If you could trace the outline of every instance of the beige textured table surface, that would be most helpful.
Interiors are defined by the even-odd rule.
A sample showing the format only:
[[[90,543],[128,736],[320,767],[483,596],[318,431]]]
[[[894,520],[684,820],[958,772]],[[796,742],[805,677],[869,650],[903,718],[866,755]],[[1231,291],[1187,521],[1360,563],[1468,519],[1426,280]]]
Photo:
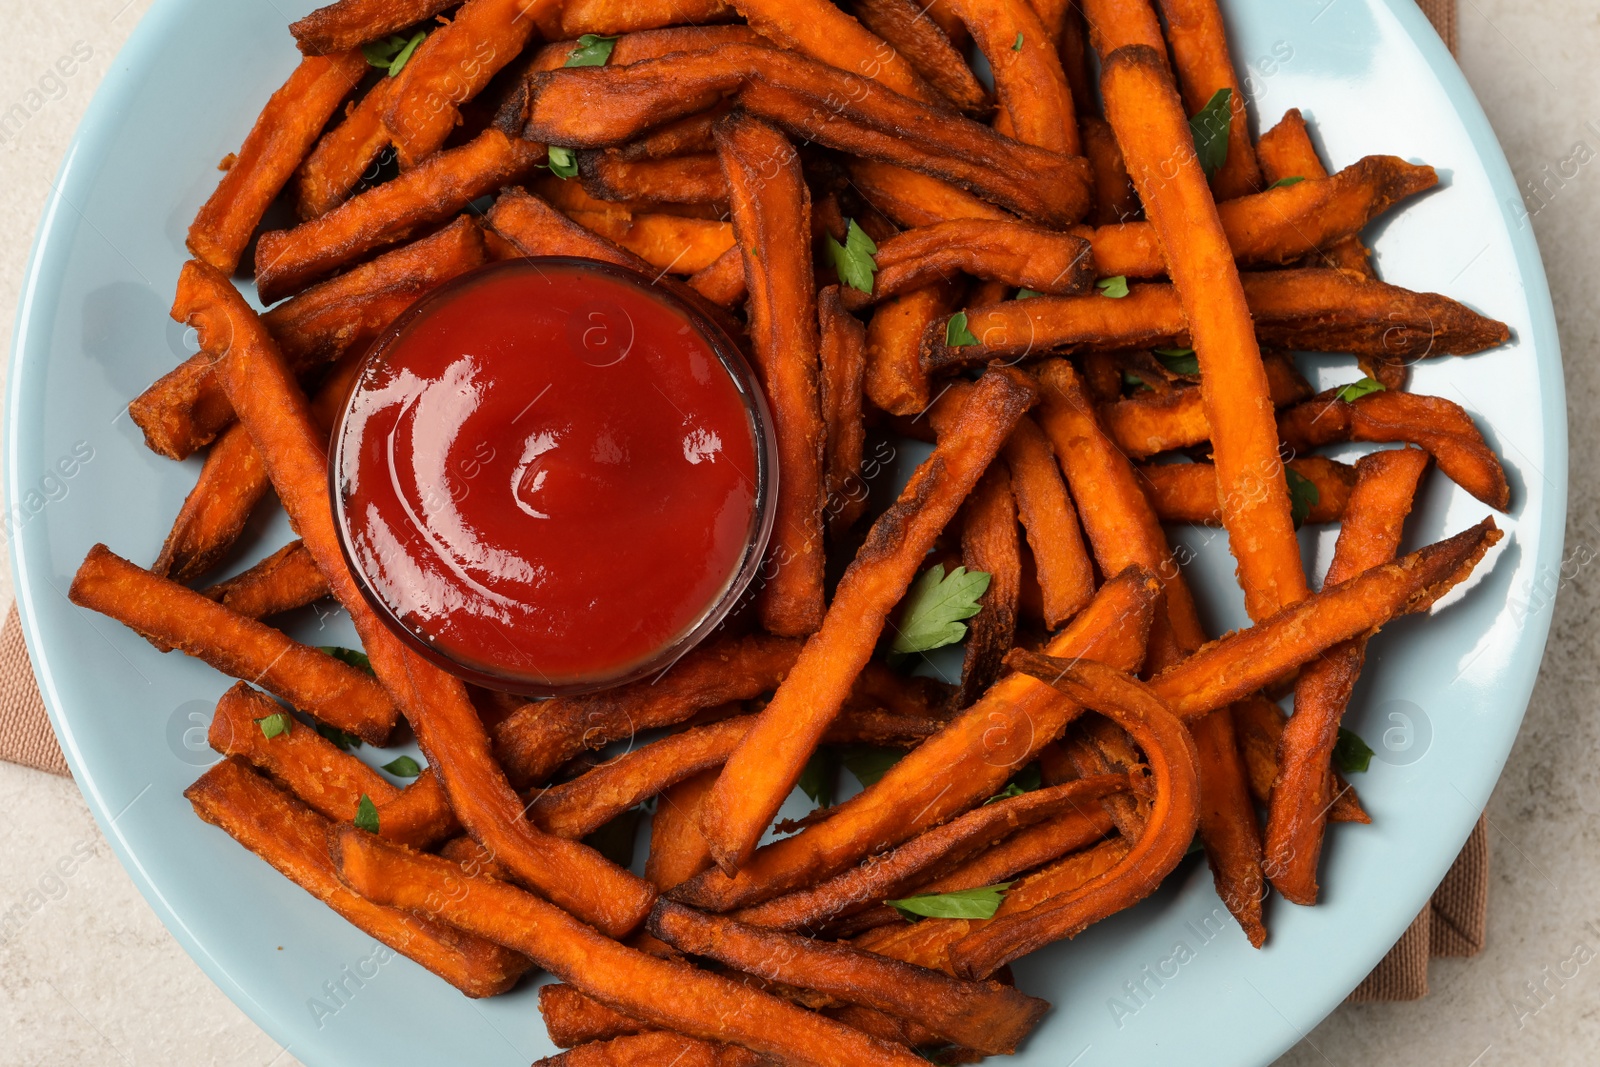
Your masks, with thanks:
[[[1420,1003],[1342,1007],[1279,1062],[1293,1067],[1411,1065],[1590,1065],[1600,1060],[1600,790],[1600,723],[1594,713],[1600,688],[1600,581],[1591,567],[1566,582],[1555,605],[1549,652],[1522,733],[1489,808],[1493,877],[1487,951],[1473,961],[1435,961],[1432,996]],[[219,992],[160,925],[111,854],[72,782],[0,763],[0,1067],[95,1065],[293,1065],[292,1053],[269,1039]],[[1461,0],[1461,61],[1524,184],[1545,189],[1533,221],[1551,278],[1568,370],[1573,471],[1568,547],[1588,560],[1600,550],[1600,362],[1600,167],[1558,170],[1581,142],[1586,160],[1600,159],[1600,14],[1593,0]],[[0,64],[0,116],[22,104],[27,121],[0,124],[0,336],[10,339],[19,288],[37,221],[71,132],[149,0],[57,0],[49,5],[0,0],[7,38]],[[53,73],[57,57],[90,54],[68,80]],[[0,614],[11,598],[9,563],[0,568]]]

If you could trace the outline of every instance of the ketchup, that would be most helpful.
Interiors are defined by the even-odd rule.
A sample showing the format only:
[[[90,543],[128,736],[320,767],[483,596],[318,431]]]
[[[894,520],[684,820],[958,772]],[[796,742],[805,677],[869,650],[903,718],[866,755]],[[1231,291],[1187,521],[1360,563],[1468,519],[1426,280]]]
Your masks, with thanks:
[[[527,692],[569,692],[638,676],[703,628],[713,610],[737,596],[759,556],[764,498],[764,412],[742,360],[714,326],[632,273],[579,259],[509,261],[466,276],[416,305],[367,358],[337,432],[332,475],[335,507],[347,555],[373,606],[417,646],[471,679]]]

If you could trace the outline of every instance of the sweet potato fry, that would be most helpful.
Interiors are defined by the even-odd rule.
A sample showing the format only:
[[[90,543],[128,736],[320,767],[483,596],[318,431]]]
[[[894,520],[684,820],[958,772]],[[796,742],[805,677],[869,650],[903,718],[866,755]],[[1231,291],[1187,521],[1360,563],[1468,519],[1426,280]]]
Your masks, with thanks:
[[[1110,774],[1055,786],[987,804],[913,838],[897,848],[813,886],[734,913],[731,917],[752,926],[791,931],[813,928],[827,920],[901,894],[939,866],[956,866],[1003,837],[1065,814],[1091,810],[1098,798],[1130,788],[1127,775]]]
[[[328,213],[289,230],[272,231],[261,236],[256,249],[256,282],[263,301],[272,302],[294,293],[328,273],[361,259],[368,253],[402,239],[421,228],[450,219],[478,197],[519,180],[544,158],[543,147],[510,138],[492,126],[466,145],[436,154],[405,174],[354,197]]]
[[[943,98],[958,109],[971,114],[982,112],[990,106],[989,94],[968,66],[965,57],[954,47],[942,28],[927,15],[922,5],[909,0],[862,0],[851,6],[855,16],[866,29],[879,37],[903,56],[921,78],[939,92]]]
[[[1277,750],[1288,717],[1278,705],[1260,693],[1234,703],[1231,708],[1241,753],[1245,757],[1252,797],[1261,808],[1268,809],[1272,789],[1278,773]],[[1329,777],[1329,794],[1321,799],[1327,809],[1326,819],[1331,822],[1372,823],[1354,788],[1342,775],[1335,771]]]
[[[824,548],[821,522],[826,499],[823,470],[825,433],[819,399],[819,334],[810,246],[795,237],[810,232],[811,202],[796,151],[780,132],[763,122],[735,112],[716,128],[719,156],[730,194],[735,234],[742,249],[749,302],[750,334],[772,412],[779,465],[783,471],[758,607],[765,629],[787,637],[813,633],[823,621]]]
[[[637,255],[590,228],[580,225],[543,200],[519,188],[513,188],[502,192],[486,216],[492,230],[506,239],[524,256],[577,256],[615,264],[648,274],[655,274],[650,265]]]
[[[253,510],[269,488],[264,467],[248,433],[237,424],[222,433],[208,453],[198,481],[186,499],[151,570],[155,574],[181,582],[191,581],[216,565],[240,533]]]
[[[1285,443],[1297,451],[1335,442],[1356,441],[1389,443],[1404,442],[1418,445],[1433,455],[1443,473],[1482,502],[1503,512],[1510,504],[1509,488],[1503,467],[1465,411],[1449,399],[1386,391],[1369,394],[1352,402],[1340,399],[1335,389],[1282,413],[1279,430]]]
[[[961,219],[904,231],[882,242],[875,257],[878,269],[871,294],[849,287],[843,293],[846,306],[854,311],[893,296],[951,278],[962,273],[1044,293],[1067,294],[1084,292],[1094,284],[1094,270],[1087,243],[1081,238],[1022,223]]]
[[[524,956],[448,925],[366,900],[343,885],[328,852],[328,835],[334,823],[260,777],[238,759],[227,759],[207,771],[183,793],[202,819],[218,827],[355,926],[472,997],[494,996],[510,990],[531,965]]]
[[[227,274],[234,271],[259,222],[312,146],[322,128],[368,68],[360,51],[342,51],[334,55],[304,57],[285,85],[273,94],[215,191],[200,210],[188,231],[187,246],[194,254]]]
[[[819,992],[914,1022],[945,1040],[992,1054],[1013,1053],[1048,1008],[1048,1004],[998,982],[961,982],[941,973],[892,960],[839,943],[823,942],[785,932],[753,926],[725,917],[708,915],[661,900],[650,918],[650,932],[690,955],[710,958],[734,969],[772,981]]]
[[[1271,185],[1285,179],[1316,179],[1326,176],[1327,171],[1315,148],[1300,109],[1290,109],[1277,125],[1262,135],[1255,147],[1264,185]],[[1328,246],[1312,260],[1320,265],[1353,271],[1369,278],[1375,277],[1369,253],[1358,237],[1353,235]]]
[[[322,721],[378,745],[385,743],[397,715],[395,705],[370,676],[314,648],[300,644],[274,628],[236,614],[198,593],[137,567],[98,544],[92,548],[74,578],[68,595],[74,603],[120,621],[163,650],[178,649],[230,675],[257,684]]]
[[[173,316],[198,328],[202,351],[225,352],[217,364],[230,400],[261,451],[278,495],[337,598],[350,615],[379,679],[403,708],[460,821],[518,877],[603,930],[621,935],[641,921],[654,895],[653,889],[583,846],[542,834],[523,818],[522,803],[490,756],[490,740],[461,682],[416,658],[374,617],[342,556],[327,488],[325,439],[260,320],[222,274],[194,260],[182,272]]]
[[[720,868],[729,873],[747,859],[779,806],[795,784],[824,730],[841,708],[854,679],[869,658],[890,612],[903,596],[933,543],[1037,395],[1031,380],[1011,369],[993,368],[978,383],[951,430],[914,474],[894,505],[879,518],[836,590],[823,623],[753,728],[727,762],[723,774],[702,807],[702,830]]]
[[[1220,89],[1230,89],[1230,119],[1227,133],[1228,146],[1225,160],[1210,180],[1218,202],[1253,193],[1264,186],[1250,135],[1246,99],[1231,59],[1222,15],[1216,0],[1159,0],[1178,82],[1187,114],[1197,115]]]
[[[667,1031],[650,1031],[577,1047],[561,1054],[536,1061],[533,1067],[652,1067],[659,1064],[670,1064],[674,1067],[762,1067],[772,1061],[740,1047],[712,1042]]]
[[[850,159],[846,165],[852,187],[870,204],[900,226],[910,229],[958,219],[980,219],[1004,222],[1011,218],[1005,211],[945,181],[916,171],[868,159]]]
[[[406,851],[350,828],[332,840],[335,861],[347,883],[368,899],[398,908],[416,909],[522,952],[563,981],[604,1004],[647,1023],[704,1038],[732,1042],[782,1062],[827,1067],[886,1065],[917,1067],[925,1061],[743,985],[675,961],[659,959],[609,939],[540,898],[493,879],[466,876],[447,860]]]
[[[1000,104],[1009,126],[1010,135],[1021,141],[1065,156],[1078,156],[1080,148],[1073,98],[1053,38],[1027,0],[948,0],[946,6],[966,27],[991,68]]]
[[[290,24],[289,28],[303,55],[319,55],[354,48],[424,21],[454,5],[457,0],[337,0]]]
[[[897,93],[926,104],[942,103],[942,96],[919,76],[912,63],[892,46],[862,26],[860,22],[825,0],[730,0],[739,13],[758,32],[784,48],[793,49],[809,57],[876,82]]]
[[[628,214],[587,212],[569,212],[569,218],[634,253],[656,270],[682,275],[695,275],[711,266],[725,253],[736,248],[731,225],[725,222],[688,218],[658,213]]]
[[[1010,674],[938,734],[924,742],[891,768],[878,783],[833,809],[829,817],[794,836],[762,847],[734,878],[714,868],[672,891],[671,898],[702,910],[724,911],[765,900],[849,868],[864,856],[903,841],[946,820],[999,790],[1005,781],[1080,712],[1076,705],[1057,699],[1053,690],[1024,677]],[[1158,586],[1149,574],[1132,570],[1105,583],[1092,603],[1046,647],[1055,655],[1092,657],[1134,670],[1142,661]]]
[[[1201,386],[1217,473],[1222,516],[1251,618],[1261,618],[1306,596],[1307,585],[1292,521],[1289,497],[1278,452],[1268,385],[1248,304],[1206,177],[1194,153],[1173,154],[1174,147],[1192,144],[1189,122],[1161,56],[1136,46],[1116,51],[1106,60],[1102,86],[1108,116],[1127,160],[1129,171],[1159,238],[1192,335],[1201,370]]]
[[[1195,445],[1211,439],[1211,428],[1207,419],[1202,390],[1192,387],[1182,387],[1163,392],[1142,392],[1103,406],[1100,411],[1108,433],[1130,457],[1140,458]],[[1269,398],[1275,408],[1307,400],[1311,388],[1299,375],[1268,371]]]
[[[967,707],[999,677],[1001,661],[1014,643],[1021,581],[1021,560],[1016,507],[1010,474],[998,463],[987,470],[973,490],[961,512],[962,563],[969,572],[980,571],[991,575],[988,587],[979,599],[981,612],[969,622],[956,707]]]
[[[742,250],[735,244],[722,254],[713,262],[689,278],[686,284],[703,298],[718,306],[732,308],[744,299],[747,293]]]
[[[881,410],[897,415],[916,415],[928,407],[930,399],[929,375],[922,367],[920,354],[925,333],[958,305],[962,287],[958,281],[950,280],[892,298],[875,308],[867,326],[864,386],[867,397]]]
[[[1143,752],[1156,795],[1143,835],[1117,864],[1076,891],[1046,901],[1024,911],[1000,916],[950,946],[950,961],[957,975],[974,978],[990,975],[1001,966],[1045,944],[1068,937],[1148,896],[1184,856],[1200,822],[1201,786],[1193,740],[1181,722],[1150,688],[1103,665],[1087,662],[1073,663],[1016,649],[1008,659],[1008,665],[1046,681],[1073,700],[1093,707],[1128,731]]]
[[[646,1024],[614,1010],[569,986],[557,982],[539,987],[539,1010],[551,1042],[560,1048],[568,1049],[594,1042],[606,1041],[647,1031]]]
[[[1020,420],[1003,452],[1009,471],[1017,508],[1035,562],[1036,578],[1041,589],[1043,617],[1048,628],[1055,629],[1082,609],[1094,595],[1094,575],[1077,517],[1048,440],[1031,417]]]
[[[580,32],[617,37],[607,65],[627,65],[679,52],[713,49],[734,45],[772,47],[771,42],[746,25],[698,25],[703,20],[680,16],[664,22],[660,26],[622,32],[585,30]],[[562,68],[579,43],[576,39],[581,33],[559,35],[568,38],[543,46],[536,55],[533,70],[546,71]],[[636,10],[642,14],[646,8],[657,5],[656,0],[641,3],[632,0]],[[601,0],[617,7],[615,14],[621,15],[621,6],[631,0]],[[724,9],[724,17],[732,15],[731,9]],[[678,4],[681,0],[664,0],[669,4]],[[574,10],[574,4],[568,3],[568,12]],[[625,151],[633,146],[621,146]]]
[[[1153,6],[1146,0],[1131,3],[1126,0],[1077,0],[1088,26],[1091,45],[1103,65],[1113,52],[1125,46],[1141,45],[1151,48],[1165,64],[1167,52],[1165,39]]]
[[[1044,222],[1066,224],[1081,218],[1088,206],[1088,166],[1081,158],[1067,157],[1008,139],[981,125],[903,97],[858,76],[777,49],[734,46],[709,52],[684,53],[630,66],[571,69],[535,75],[530,79],[524,135],[532,140],[581,148],[614,146],[629,140],[642,130],[703,109],[726,92],[738,90],[743,108],[780,126],[792,134],[844,152],[903,166],[948,180],[999,205]]]
[[[1109,125],[1098,116],[1082,115],[1079,119],[1085,156],[1089,160],[1093,181],[1094,203],[1091,220],[1096,226],[1108,226],[1135,221],[1143,209],[1129,177],[1122,154]]]
[[[295,177],[295,195],[297,211],[301,220],[308,220],[324,214],[343,203],[390,144],[389,133],[382,120],[393,81],[386,78],[373,87],[340,123],[323,135],[301,165]]]
[[[1152,687],[1183,718],[1192,719],[1254,691],[1343,640],[1369,633],[1398,615],[1427,610],[1435,600],[1465,578],[1502,535],[1490,517],[1459,534],[1333,586],[1253,626],[1212,642],[1151,680]]]
[[[558,7],[558,0],[467,0],[455,13],[452,20],[430,34],[394,79],[384,119],[403,168],[415,167],[439,149],[461,118],[458,106],[479,94],[497,72],[516,58],[535,31],[540,12]]]
[[[1142,487],[1161,521],[1221,526],[1214,466],[1204,463],[1149,464],[1137,468]],[[1357,474],[1352,466],[1319,456],[1306,456],[1289,461],[1287,467],[1317,488],[1317,500],[1310,507],[1305,521],[1313,523],[1337,523],[1344,515]]]
[[[1278,751],[1278,775],[1269,805],[1266,871],[1275,888],[1293,903],[1313,905],[1318,897],[1317,871],[1331,792],[1331,760],[1340,721],[1364,662],[1366,643],[1364,635],[1333,647],[1305,668],[1295,686],[1295,712],[1283,732]],[[1358,466],[1359,475],[1326,582],[1336,585],[1394,559],[1419,480],[1429,461],[1427,453],[1407,448],[1381,451],[1364,457]]]
[[[254,620],[304,606],[329,595],[328,585],[304,544],[297,539],[236,577],[206,589],[204,594],[238,614]]]
[[[575,38],[585,34],[607,35],[630,34],[666,27],[699,27],[705,24],[730,20],[736,16],[733,8],[723,0],[566,0],[557,11],[546,10],[541,17],[541,25],[549,25],[549,37]]]
[[[863,476],[865,429],[862,412],[866,335],[862,324],[844,309],[837,286],[826,287],[818,295],[820,339],[820,396],[825,432],[826,513],[829,531],[836,540],[859,519],[866,508],[868,487]]]
[[[444,790],[432,768],[427,768],[421,775],[389,801],[378,806],[379,837],[417,849],[426,849],[463,831],[450,806]],[[503,877],[512,877],[508,870]]]
[[[625,159],[607,150],[586,150],[575,153],[585,190],[599,199],[610,201],[639,201],[653,203],[711,204],[728,201],[728,187],[716,154],[708,153],[635,161]]]
[[[645,870],[646,878],[663,891],[671,889],[708,868],[713,861],[698,828],[698,814],[701,801],[714,783],[719,772],[718,768],[699,773],[671,787],[661,795],[652,821],[650,844]]]

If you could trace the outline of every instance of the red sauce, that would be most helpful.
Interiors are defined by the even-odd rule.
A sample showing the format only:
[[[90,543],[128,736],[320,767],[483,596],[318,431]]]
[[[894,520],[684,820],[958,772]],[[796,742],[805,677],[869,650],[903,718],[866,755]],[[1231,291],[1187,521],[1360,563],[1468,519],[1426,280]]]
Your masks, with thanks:
[[[605,684],[650,667],[732,594],[758,540],[758,424],[746,370],[731,370],[685,310],[632,276],[573,259],[505,263],[469,277],[418,304],[367,361],[335,439],[334,497],[347,553],[375,605],[426,651],[507,687],[549,692]]]

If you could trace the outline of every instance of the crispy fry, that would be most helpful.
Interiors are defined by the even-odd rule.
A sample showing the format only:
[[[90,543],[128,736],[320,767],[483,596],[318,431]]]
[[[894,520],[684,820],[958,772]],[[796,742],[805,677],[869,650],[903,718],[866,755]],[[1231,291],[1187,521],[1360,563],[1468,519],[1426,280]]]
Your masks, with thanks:
[[[518,180],[544,158],[543,147],[512,139],[492,126],[466,145],[440,153],[398,177],[349,200],[328,213],[289,230],[272,231],[261,236],[256,249],[256,282],[263,301],[272,302],[301,290],[314,281],[428,225],[452,218],[474,199]]]
[[[623,214],[574,211],[568,214],[574,221],[634,253],[656,270],[683,275],[695,275],[711,266],[725,253],[736,248],[731,225],[725,222],[687,218],[659,213]]]
[[[239,616],[199,593],[145,571],[97,544],[91,549],[74,578],[68,594],[73,603],[117,619],[162,649],[178,649],[234,677],[257,684],[322,721],[379,746],[385,742],[398,715],[394,704],[370,676],[255,620]]]
[[[1091,45],[1103,64],[1114,51],[1125,46],[1142,45],[1150,47],[1165,64],[1167,52],[1166,43],[1153,6],[1146,0],[1076,0],[1087,21]]]
[[[303,55],[319,55],[354,48],[424,21],[454,5],[457,0],[337,0],[290,24],[289,28]]]
[[[993,465],[979,481],[961,512],[962,564],[970,571],[989,573],[990,583],[979,601],[982,610],[969,622],[956,707],[966,707],[975,701],[999,676],[1001,661],[1012,646],[1015,635],[1021,579],[1021,563],[1016,504],[1012,488],[1012,480],[1004,466]]]
[[[1364,662],[1366,642],[1364,635],[1333,647],[1305,668],[1295,686],[1295,713],[1283,731],[1278,750],[1279,775],[1273,786],[1268,819],[1266,871],[1275,888],[1294,904],[1315,904],[1318,890],[1316,875],[1331,792],[1330,760],[1336,743],[1339,723]],[[1360,474],[1326,581],[1334,586],[1395,557],[1420,478],[1430,460],[1426,452],[1405,448],[1376,452],[1359,461]]]
[[[1256,147],[1263,183],[1270,185],[1287,178],[1317,179],[1326,176],[1327,171],[1311,140],[1309,132],[1299,109],[1290,109],[1278,124],[1261,136]],[[1313,259],[1317,264],[1353,271],[1369,278],[1376,277],[1370,259],[1370,254],[1358,237],[1352,235],[1329,246]]]
[[[875,258],[878,268],[871,294],[850,287],[843,291],[845,305],[852,310],[965,273],[980,278],[998,280],[1011,287],[1024,287],[1047,293],[1061,294],[1082,293],[1092,286],[1095,275],[1088,244],[1081,238],[1018,222],[959,219],[905,231],[882,242]]]
[[[440,922],[369,902],[343,885],[328,852],[328,835],[334,823],[268,782],[235,758],[222,761],[203,775],[183,793],[202,819],[218,827],[355,926],[414,961],[472,997],[494,996],[508,991],[531,966],[528,958]]]
[[[447,860],[402,850],[352,828],[333,839],[334,858],[346,882],[368,899],[400,908],[415,909],[519,950],[575,989],[644,1022],[701,1037],[733,1042],[786,1063],[834,1067],[873,1065],[917,1067],[925,1061],[750,988],[681,963],[653,957],[606,938],[540,898],[493,879],[466,876]]]
[[[215,566],[241,532],[252,511],[270,487],[258,452],[245,430],[236,424],[224,432],[211,448],[194,489],[186,499],[152,568],[153,573],[181,582],[191,581]]]
[[[650,1067],[661,1064],[670,1064],[674,1067],[762,1067],[773,1062],[746,1049],[665,1031],[650,1031],[581,1046],[555,1056],[537,1060],[533,1067]]]
[[[978,702],[891,768],[878,783],[833,809],[828,818],[798,834],[762,847],[734,878],[712,869],[672,891],[671,898],[703,910],[724,911],[762,901],[848,868],[864,856],[900,842],[941,823],[997,791],[1009,777],[1081,710],[1057,698],[1051,688],[1015,674],[1002,679]],[[1132,570],[1105,583],[1092,603],[1047,646],[1053,655],[1093,657],[1132,670],[1141,663],[1158,587],[1150,575]]]
[[[720,868],[730,873],[751,855],[758,839],[793,786],[826,727],[842,706],[851,684],[870,656],[890,611],[903,596],[933,542],[1036,397],[1032,381],[1012,370],[994,367],[978,383],[952,429],[914,474],[894,505],[879,518],[835,592],[820,631],[810,641],[754,727],[727,762],[723,774],[702,807],[702,830]]]
[[[1072,813],[1091,810],[1096,799],[1131,788],[1126,775],[1113,774],[1079,780],[987,804],[913,838],[897,848],[820,883],[732,914],[733,918],[753,926],[798,932],[884,899],[899,896],[918,884],[918,878],[943,865],[956,866],[969,859],[987,846],[1017,831]]]
[[[394,81],[386,79],[374,86],[336,127],[322,135],[295,175],[295,195],[298,214],[302,220],[308,220],[324,214],[343,203],[390,144],[389,134],[381,119]]]
[[[560,1048],[572,1048],[586,1044],[644,1032],[647,1028],[646,1024],[614,1010],[565,984],[553,983],[539,987],[539,1010],[551,1042]]]
[[[875,308],[867,327],[864,387],[867,397],[881,410],[898,415],[915,415],[927,408],[930,400],[929,376],[921,364],[920,354],[925,332],[957,306],[962,288],[956,280],[950,280],[892,298]]]
[[[627,65],[679,52],[712,49],[738,44],[771,47],[770,42],[746,25],[696,25],[702,20],[680,16],[656,27],[626,31],[617,36],[617,31],[609,31],[601,36],[616,36],[612,51],[607,61],[608,65]],[[576,39],[580,33],[558,35],[569,39],[556,41],[541,48],[534,59],[533,69],[539,71],[561,69],[579,43]],[[630,0],[601,0],[625,5]],[[655,0],[637,5],[642,10]],[[676,5],[681,0],[664,0]],[[574,6],[569,2],[567,7],[570,12]],[[582,33],[598,33],[591,29]]]
[[[421,775],[389,801],[378,806],[380,837],[413,848],[426,849],[463,831],[450,806],[441,784],[432,768],[427,768]]]
[[[303,542],[296,539],[241,574],[204,591],[205,595],[238,614],[249,618],[258,619],[304,606],[329,595],[328,585]]]
[[[259,723],[267,717],[284,712],[285,708],[241,681],[228,690],[217,704],[208,733],[208,744],[221,755],[237,757],[257,767],[321,815],[337,822],[353,820],[363,795],[382,805],[401,792],[359,759],[343,751],[314,730],[295,722],[289,731],[268,739]]]
[[[1246,761],[1252,798],[1263,810],[1269,807],[1272,788],[1278,772],[1277,751],[1287,718],[1281,707],[1260,693],[1230,705],[1241,752]],[[1329,793],[1321,799],[1327,807],[1327,821],[1370,824],[1372,820],[1363,807],[1355,790],[1341,774],[1333,772],[1328,779]]]
[[[1221,526],[1214,466],[1204,463],[1148,464],[1137,468],[1141,484],[1157,515],[1163,521]],[[1319,456],[1306,456],[1289,461],[1287,467],[1317,488],[1317,501],[1309,507],[1306,521],[1313,523],[1337,523],[1344,515],[1357,474],[1352,466]]]
[[[1046,396],[1039,415],[1077,499],[1091,503],[1081,512],[1085,528],[1103,572],[1137,564],[1163,577],[1167,626],[1151,657],[1150,666],[1157,670],[1201,645],[1205,637],[1192,594],[1174,558],[1166,538],[1129,462],[1104,433],[1070,363],[1054,359],[1040,369]],[[1246,789],[1244,768],[1228,723],[1212,715],[1192,723],[1202,791],[1201,827],[1219,894],[1237,918],[1252,944],[1259,947],[1266,937],[1261,921],[1261,850],[1259,831]]]
[[[365,73],[368,65],[359,50],[304,58],[284,86],[274,93],[213,194],[201,208],[187,234],[189,250],[224,273],[232,273],[267,209],[288,181],[339,104]]]
[[[686,284],[705,299],[718,306],[732,308],[746,297],[747,291],[742,250],[735,243],[712,263],[689,278]]]
[[[606,150],[586,150],[575,153],[585,190],[595,197],[609,201],[632,201],[697,204],[726,202],[730,192],[715,153],[707,153],[637,161],[627,160]]]
[[[1015,139],[1062,155],[1078,156],[1080,147],[1074,103],[1054,40],[1027,0],[948,0],[946,7],[966,26],[991,69],[1002,109]]]
[[[522,256],[576,256],[595,259],[647,273],[654,273],[647,262],[631,251],[623,248],[593,229],[581,225],[557,210],[545,201],[519,188],[512,188],[501,193],[487,215],[487,221],[494,231],[511,242]]]
[[[918,75],[958,109],[968,113],[982,112],[990,106],[989,94],[967,65],[965,57],[957,51],[944,31],[927,14],[922,5],[909,0],[860,0],[851,6],[855,16],[866,29],[881,38],[907,60]]]
[[[858,76],[775,49],[735,46],[708,52],[684,53],[630,66],[571,69],[535,75],[529,81],[526,138],[576,147],[609,147],[629,140],[642,130],[703,109],[725,92],[738,90],[743,108],[805,138],[835,149],[906,167],[948,180],[1001,206],[1046,222],[1067,224],[1081,218],[1088,206],[1087,162],[1013,141],[969,120],[944,113],[874,85]]]
[[[732,203],[734,230],[743,253],[749,299],[750,333],[773,416],[778,462],[783,471],[758,606],[762,623],[772,633],[796,637],[814,632],[822,622],[824,604],[822,518],[826,495],[823,473],[825,431],[819,401],[819,333],[810,245],[795,238],[810,231],[811,196],[802,176],[797,153],[781,133],[761,121],[735,113],[719,123],[715,133]]]
[[[720,768],[704,771],[672,786],[662,794],[652,821],[650,845],[645,870],[646,878],[663,891],[671,889],[708,868],[712,862],[709,851],[698,829],[698,814],[701,801],[714,783]]]
[[[1226,161],[1210,179],[1217,201],[1223,201],[1248,194],[1264,187],[1251,139],[1246,97],[1231,60],[1222,15],[1216,0],[1159,0],[1186,113],[1198,114],[1221,88],[1231,90]]]
[[[395,77],[383,118],[404,169],[415,167],[438,150],[461,119],[458,106],[480,93],[495,74],[517,57],[535,31],[541,12],[557,7],[559,0],[467,0],[454,14],[453,19],[430,34]]]
[[[926,104],[942,103],[941,95],[921,78],[910,61],[891,45],[863,27],[860,22],[825,0],[730,0],[733,5],[754,29],[784,48],[793,49],[813,59],[872,80],[897,93]]]
[[[1121,150],[1109,125],[1097,116],[1083,115],[1080,119],[1085,155],[1090,163],[1093,180],[1094,204],[1091,219],[1094,225],[1103,227],[1135,221],[1143,209],[1127,171]]]
[[[1048,1009],[1048,1004],[998,982],[961,982],[939,972],[912,966],[842,944],[822,942],[785,932],[753,926],[725,917],[707,915],[661,900],[650,918],[650,932],[690,955],[711,958],[740,971],[869,1007],[918,1024],[943,1039],[995,1055],[1012,1053]]]
[[[830,533],[837,539],[859,520],[867,505],[867,487],[863,474],[865,431],[862,408],[866,337],[863,325],[843,308],[837,285],[824,288],[818,295],[820,338],[820,395],[825,431],[826,512]]]
[[[950,961],[957,975],[968,977],[988,976],[1005,964],[1052,941],[1074,936],[1089,925],[1147,897],[1184,856],[1200,822],[1201,786],[1194,744],[1188,731],[1149,687],[1102,665],[1089,662],[1074,663],[1016,649],[1007,664],[1048,682],[1073,700],[1092,706],[1127,730],[1144,753],[1156,796],[1143,835],[1116,865],[1078,889],[1014,914],[1002,915],[950,946]]]
[[[1500,540],[1501,534],[1490,517],[1459,534],[1333,586],[1253,626],[1207,644],[1190,657],[1152,678],[1151,685],[1185,719],[1193,719],[1258,689],[1339,642],[1373,631],[1397,615],[1422,611],[1469,574],[1487,550]]]
[[[1010,474],[1018,512],[1032,552],[1042,596],[1043,617],[1048,628],[1055,629],[1082,609],[1094,596],[1094,575],[1077,517],[1049,442],[1031,417],[1020,420],[1003,452]]]
[[[852,187],[874,207],[902,227],[920,227],[958,219],[980,219],[1004,222],[1011,218],[1006,212],[949,183],[923,173],[869,159],[851,159],[846,164]]]
[[[574,38],[586,34],[608,35],[628,34],[687,24],[679,28],[696,27],[733,18],[736,12],[723,0],[566,0],[557,11],[545,11],[542,24],[548,24],[559,18],[559,25],[550,25],[550,37]]]
[[[1217,472],[1221,512],[1251,618],[1261,618],[1306,596],[1307,585],[1290,512],[1290,501],[1277,448],[1268,383],[1245,294],[1204,173],[1192,152],[1172,156],[1173,147],[1192,143],[1187,118],[1162,59],[1152,50],[1135,47],[1115,51],[1106,61],[1102,85],[1108,115],[1149,218],[1159,238],[1192,335],[1201,370],[1201,386]]]
[[[1198,444],[1211,439],[1211,429],[1207,419],[1202,390],[1192,387],[1182,387],[1163,392],[1142,392],[1101,407],[1101,413],[1108,433],[1130,457],[1141,458]],[[1308,399],[1310,387],[1298,374],[1268,371],[1269,398],[1275,408]],[[1283,368],[1270,360],[1266,366]]]
[[[1386,391],[1370,394],[1352,402],[1341,400],[1334,389],[1285,412],[1280,421],[1280,434],[1287,445],[1298,451],[1341,441],[1404,442],[1418,445],[1433,455],[1441,471],[1479,500],[1503,512],[1510,504],[1510,492],[1503,468],[1470,417],[1459,405],[1445,398]]]
[[[1076,0],[1037,0],[1033,4],[1056,47],[1080,118],[1094,109],[1096,97],[1089,60],[1090,47],[1086,20]]]

